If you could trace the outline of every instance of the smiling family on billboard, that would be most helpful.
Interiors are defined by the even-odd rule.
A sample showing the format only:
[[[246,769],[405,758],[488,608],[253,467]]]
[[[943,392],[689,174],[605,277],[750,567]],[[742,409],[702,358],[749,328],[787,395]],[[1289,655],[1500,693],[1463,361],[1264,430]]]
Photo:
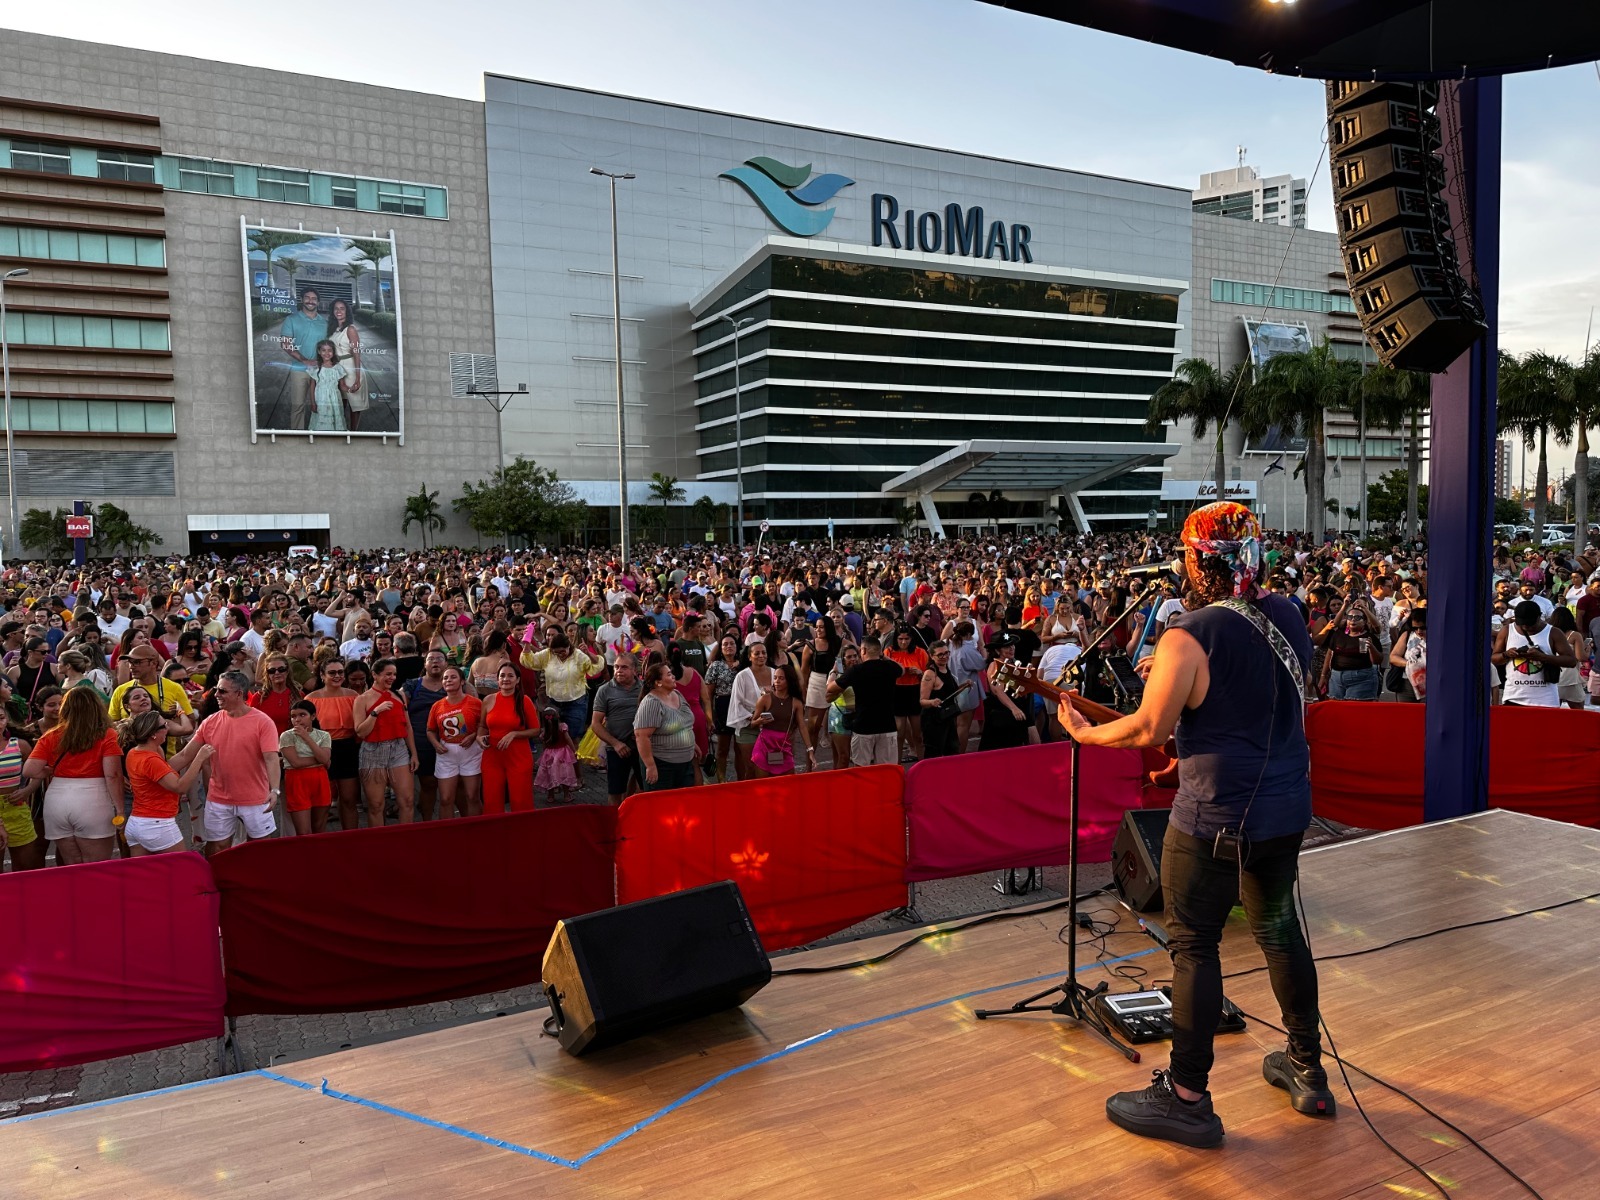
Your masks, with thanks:
[[[248,309],[253,433],[273,434],[397,435],[403,429],[399,307],[393,235],[368,238],[244,225],[242,231]]]

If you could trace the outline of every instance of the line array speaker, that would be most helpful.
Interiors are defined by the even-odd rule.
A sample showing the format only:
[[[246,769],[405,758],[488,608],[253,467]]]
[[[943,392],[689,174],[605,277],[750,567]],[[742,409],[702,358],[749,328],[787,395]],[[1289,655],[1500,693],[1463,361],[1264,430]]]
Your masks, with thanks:
[[[1382,362],[1395,369],[1441,372],[1487,330],[1480,298],[1461,271],[1446,201],[1436,84],[1334,81],[1327,83],[1329,138],[1337,227],[1350,294],[1365,334]]]

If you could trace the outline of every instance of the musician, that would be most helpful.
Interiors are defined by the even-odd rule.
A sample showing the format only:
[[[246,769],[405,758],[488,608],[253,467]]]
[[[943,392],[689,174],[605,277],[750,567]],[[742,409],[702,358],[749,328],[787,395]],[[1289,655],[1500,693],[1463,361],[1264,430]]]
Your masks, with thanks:
[[[1115,1094],[1106,1103],[1109,1120],[1132,1133],[1199,1147],[1220,1146],[1225,1133],[1207,1088],[1222,997],[1219,943],[1228,914],[1241,898],[1255,939],[1264,953],[1290,1045],[1265,1057],[1264,1078],[1287,1091],[1297,1112],[1332,1116],[1335,1106],[1321,1062],[1316,969],[1297,919],[1294,890],[1298,853],[1312,813],[1300,686],[1313,654],[1304,620],[1290,601],[1257,588],[1261,564],[1258,520],[1244,505],[1219,501],[1192,512],[1181,533],[1191,610],[1173,616],[1155,651],[1139,711],[1096,727],[1063,700],[1058,720],[1083,745],[1160,747],[1176,732],[1179,785],[1164,843],[1161,876],[1173,964],[1173,1034],[1169,1069],[1156,1072],[1149,1088]]]

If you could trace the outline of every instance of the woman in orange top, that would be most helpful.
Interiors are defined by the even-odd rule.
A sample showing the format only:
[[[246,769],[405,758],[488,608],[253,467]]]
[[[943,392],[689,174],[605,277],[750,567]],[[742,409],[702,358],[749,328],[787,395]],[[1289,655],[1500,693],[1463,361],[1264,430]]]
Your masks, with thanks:
[[[341,829],[354,829],[358,826],[359,806],[358,766],[360,742],[356,735],[353,717],[353,705],[359,693],[345,687],[346,663],[335,658],[320,665],[316,671],[317,688],[304,697],[315,705],[318,727],[329,734],[331,740],[328,776],[337,799]]]
[[[123,786],[122,754],[104,703],[92,689],[74,688],[62,700],[60,723],[39,737],[23,770],[26,778],[43,780],[48,786],[44,801],[44,837],[55,843],[59,861],[67,865],[110,859],[115,844],[112,817],[119,813]]]
[[[483,749],[478,744],[477,735],[483,703],[465,691],[462,668],[447,666],[442,675],[446,695],[430,708],[426,729],[427,736],[436,753],[435,777],[437,782],[440,819],[452,816],[459,810],[461,816],[476,816],[482,813],[480,786]]]
[[[118,743],[126,753],[125,765],[133,796],[132,813],[126,823],[125,832],[130,857],[184,850],[184,838],[176,819],[180,797],[192,787],[213,752],[213,746],[201,745],[182,777],[168,764],[163,750],[168,734],[166,722],[160,713],[150,710],[123,721],[118,731]]]
[[[519,670],[509,662],[500,664],[496,679],[497,691],[484,700],[478,726],[478,743],[483,748],[482,771],[483,812],[502,813],[509,807],[511,812],[528,811],[534,807],[534,760],[530,742],[539,733],[540,725],[536,706],[524,694]]]
[[[885,647],[884,656],[902,667],[894,695],[894,710],[902,754],[909,745],[912,759],[921,759],[923,752],[920,716],[921,709],[920,690],[922,676],[929,664],[928,656],[910,627],[902,624],[896,628],[893,647]]]

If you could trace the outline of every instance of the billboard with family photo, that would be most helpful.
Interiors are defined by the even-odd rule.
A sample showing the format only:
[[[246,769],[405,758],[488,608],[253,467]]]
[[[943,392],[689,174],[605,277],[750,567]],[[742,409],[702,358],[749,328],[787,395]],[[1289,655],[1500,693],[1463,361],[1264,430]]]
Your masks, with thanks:
[[[400,305],[393,234],[364,237],[247,225],[241,220],[249,343],[249,367],[253,435],[397,436],[404,433]]]

